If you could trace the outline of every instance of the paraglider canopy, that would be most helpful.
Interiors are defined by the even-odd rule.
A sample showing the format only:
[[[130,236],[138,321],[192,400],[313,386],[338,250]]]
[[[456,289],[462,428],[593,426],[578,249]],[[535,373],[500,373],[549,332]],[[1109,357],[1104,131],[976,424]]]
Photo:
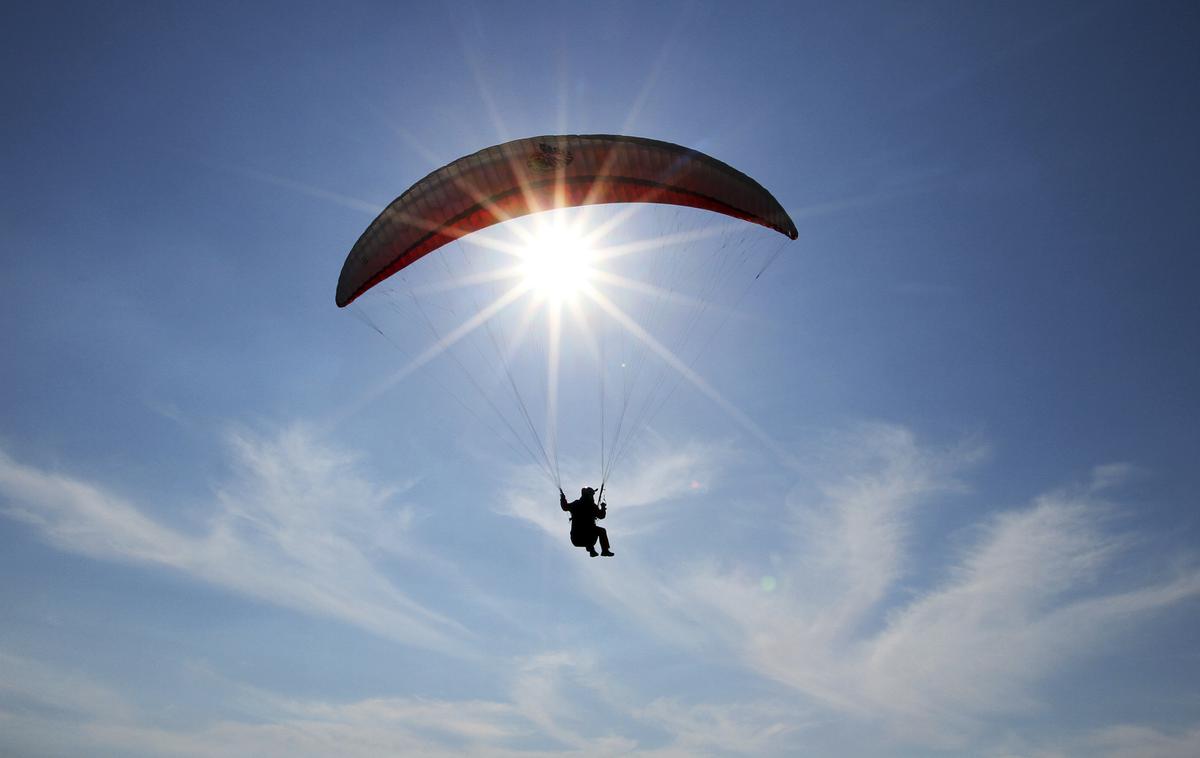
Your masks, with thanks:
[[[705,209],[765,226],[795,240],[797,228],[777,200],[756,181],[728,165],[699,151],[652,139],[615,135],[548,135],[510,141],[455,160],[424,177],[391,203],[360,236],[343,265],[336,292],[336,304],[343,308],[373,286],[436,249],[473,232],[510,219],[553,208],[610,203],[657,203]]]
[[[386,387],[447,351],[481,406],[476,408],[445,387],[469,413],[499,422],[493,429],[562,491],[558,452],[560,409],[567,428],[587,429],[599,437],[599,500],[613,469],[683,380],[728,409],[733,408],[691,368],[759,275],[736,287],[737,275],[753,265],[760,275],[798,230],[778,201],[754,179],[709,155],[668,142],[620,135],[548,135],[510,141],[457,159],[416,182],[380,213],[354,244],[343,265],[336,290],[336,305],[342,307],[435,250],[434,266],[420,266],[382,287],[365,304],[382,299],[386,317],[396,316],[403,331],[427,329],[434,342],[412,354]],[[594,419],[578,394],[594,386],[598,409]],[[376,321],[357,308],[351,311],[400,348]],[[544,340],[530,327],[537,313],[544,313]],[[778,248],[768,255],[753,240],[771,238]],[[561,386],[576,388],[569,403],[559,404]],[[520,299],[528,306],[518,315],[506,310]],[[449,279],[420,281],[439,268]],[[512,395],[507,413],[496,395]],[[495,285],[516,278],[520,281],[498,292]],[[735,408],[734,418],[754,426]],[[577,206],[606,206],[584,213]],[[538,213],[527,225],[518,219]],[[636,266],[642,252],[647,266]]]

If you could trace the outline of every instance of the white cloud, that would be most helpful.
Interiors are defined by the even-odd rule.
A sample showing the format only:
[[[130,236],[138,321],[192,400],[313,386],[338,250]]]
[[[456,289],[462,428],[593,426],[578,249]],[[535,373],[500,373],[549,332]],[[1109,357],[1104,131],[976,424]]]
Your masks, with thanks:
[[[132,706],[114,689],[94,683],[89,677],[78,672],[65,670],[36,660],[0,652],[0,713],[6,712],[5,701],[30,704],[71,714],[80,714],[112,720],[124,720],[134,712]]]
[[[800,718],[803,714],[792,707],[778,703],[685,704],[676,699],[658,699],[640,711],[640,717],[667,731],[673,737],[667,747],[651,751],[646,754],[688,756],[714,754],[768,755],[777,753],[784,749],[795,734],[809,726]]]
[[[652,505],[705,492],[731,463],[734,453],[731,445],[724,443],[703,444],[693,440],[675,446],[660,438],[643,444],[620,477],[619,486],[620,504],[623,509]]]
[[[1144,472],[1141,468],[1129,462],[1115,462],[1096,466],[1092,470],[1090,487],[1093,492],[1099,492],[1107,490],[1128,482]]]
[[[648,434],[637,450],[637,455],[629,455],[616,487],[607,489],[604,496],[623,517],[631,515],[638,519],[637,511],[652,510],[646,507],[668,503],[703,493],[729,464],[734,452],[727,443],[703,443],[692,441],[674,445]],[[557,493],[548,492],[544,477],[533,467],[518,470],[502,506],[506,514],[528,521],[562,541],[568,528],[566,517],[557,507]],[[588,477],[589,472],[594,476],[594,466],[569,460],[563,467],[565,495],[572,500],[578,497],[578,488],[585,486],[599,487],[599,483]],[[624,520],[621,528],[631,530],[639,527]]]
[[[389,638],[437,650],[463,652],[470,635],[460,624],[417,603],[396,586],[378,564],[382,553],[418,549],[403,538],[409,512],[392,506],[396,490],[378,487],[356,472],[354,457],[324,445],[296,426],[267,439],[239,431],[228,438],[238,474],[216,493],[207,530],[195,536],[160,522],[145,509],[97,485],[66,475],[22,465],[0,451],[0,493],[6,515],[32,525],[48,542],[61,549],[101,559],[166,567],[245,595],[307,613],[338,619]]]
[[[1169,732],[1149,727],[1130,724],[1122,724],[1099,730],[1088,739],[1087,753],[1104,758],[1193,758],[1200,754],[1200,724],[1195,724],[1184,730]]]
[[[1025,508],[1002,513],[976,527],[974,538],[934,584],[914,597],[906,583],[919,566],[930,572],[914,538],[922,506],[961,489],[960,474],[983,454],[975,445],[940,451],[922,448],[905,429],[870,425],[841,440],[823,463],[827,478],[819,481],[812,503],[793,494],[780,514],[789,544],[772,564],[756,556],[722,556],[665,566],[654,556],[624,560],[605,571],[582,573],[603,607],[628,616],[666,641],[715,654],[713,644],[758,673],[855,720],[881,724],[904,741],[959,750],[985,732],[990,719],[1033,712],[1048,705],[1038,700],[1039,685],[1104,649],[1105,644],[1154,612],[1200,594],[1200,573],[1193,570],[1174,576],[1129,573],[1133,539],[1112,532],[1112,505],[1095,497],[1100,485],[1109,486],[1127,477],[1133,468],[1125,465],[1099,468],[1088,485],[1046,494]],[[1119,562],[1125,571],[1121,590],[1107,589],[1104,580]]]
[[[568,559],[547,569],[573,578],[572,602],[590,603],[688,661],[739,668],[774,695],[715,702],[650,691],[638,680],[623,683],[609,662],[581,652],[593,637],[566,651],[537,649],[515,659],[495,658],[496,671],[510,683],[498,698],[453,700],[400,696],[331,704],[256,694],[244,720],[226,718],[183,731],[94,706],[106,690],[81,687],[76,710],[95,714],[77,727],[78,743],[106,745],[116,754],[195,755],[230,753],[273,755],[473,754],[502,756],[531,753],[671,756],[737,752],[785,753],[852,724],[864,753],[886,754],[903,743],[994,754],[997,726],[1055,707],[1041,698],[1041,685],[1099,652],[1150,614],[1200,595],[1200,572],[1163,576],[1140,570],[1133,551],[1145,543],[1115,530],[1119,505],[1099,498],[1137,470],[1125,463],[1099,467],[1081,485],[1038,496],[1026,507],[996,513],[972,525],[968,541],[930,553],[921,547],[946,543],[948,534],[923,534],[946,499],[964,491],[963,473],[983,455],[978,445],[932,450],[898,427],[864,426],[810,456],[823,474],[785,498],[775,519],[763,520],[753,542],[771,550],[725,550],[706,555],[631,549],[606,562]],[[218,491],[209,528],[198,536],[167,526],[144,509],[93,484],[26,466],[0,455],[0,488],[10,516],[21,519],[62,549],[106,559],[165,566],[253,597],[342,620],[408,643],[469,648],[473,638],[452,620],[422,607],[396,588],[376,562],[385,552],[420,553],[405,531],[408,515],[393,506],[394,493],[357,475],[352,457],[318,444],[300,429],[267,440],[242,433],[230,437],[239,474]],[[651,530],[666,504],[700,493],[697,504],[717,497],[727,481],[707,492],[690,484],[732,457],[724,445],[688,445],[654,447],[622,480],[622,497],[637,506],[621,513]],[[1094,733],[1090,749],[1119,758],[1157,753],[1133,751],[1139,737],[1165,755],[1187,754],[1195,736],[1131,725]],[[572,559],[564,518],[544,498],[544,486],[517,487],[509,511],[551,536]],[[6,732],[29,735],[63,726],[44,714],[0,712]],[[20,664],[51,693],[57,676],[0,656],[0,671]],[[717,546],[728,535],[713,521]],[[1121,586],[1109,581],[1119,568]]]
[[[226,718],[188,727],[155,725],[155,713],[129,708],[114,691],[81,675],[66,675],[40,663],[0,654],[0,673],[38,672],[31,682],[18,687],[31,698],[57,707],[38,713],[0,708],[0,748],[42,749],[52,753],[175,756],[249,755],[301,757],[336,754],[341,756],[412,755],[443,756],[471,755],[505,757],[532,754],[598,756],[622,755],[671,756],[758,752],[775,746],[795,728],[788,723],[789,713],[777,704],[684,704],[676,700],[658,700],[639,708],[623,688],[607,683],[592,656],[554,650],[518,660],[512,670],[508,698],[452,700],[413,697],[371,698],[344,703],[289,698],[231,683],[238,694],[227,705],[245,713],[245,718]],[[654,735],[667,731],[667,745]],[[63,702],[76,706],[65,715]]]
[[[897,728],[921,736],[952,738],[971,731],[976,719],[1038,708],[1037,684],[1063,671],[1068,666],[1101,650],[1103,642],[1128,629],[1124,624],[1200,592],[1200,574],[1192,573],[1173,578],[1143,580],[1143,584],[1125,592],[1104,591],[1099,580],[1122,552],[1126,542],[1105,532],[1100,522],[1105,510],[1094,503],[1063,495],[1042,497],[1030,508],[1000,515],[957,565],[953,579],[895,613],[882,633],[863,641],[864,665],[860,697],[890,712]]]
[[[1200,723],[1194,722],[1168,729],[1144,724],[1118,723],[1091,730],[1044,738],[1039,742],[1036,736],[1028,735],[1023,736],[1011,735],[1009,741],[1016,745],[989,751],[990,758],[1073,758],[1080,755],[1089,758],[1193,758],[1200,754]]]

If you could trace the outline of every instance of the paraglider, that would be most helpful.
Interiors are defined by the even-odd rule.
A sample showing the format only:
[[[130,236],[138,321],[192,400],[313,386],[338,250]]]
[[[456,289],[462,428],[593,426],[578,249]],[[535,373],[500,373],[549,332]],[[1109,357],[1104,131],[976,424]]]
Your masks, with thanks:
[[[366,229],[348,254],[337,283],[336,304],[342,308],[381,281],[448,243],[489,226],[532,213],[556,208],[611,203],[660,203],[709,210],[768,227],[794,240],[798,235],[794,223],[776,199],[756,181],[736,169],[699,151],[652,139],[615,135],[549,135],[510,141],[455,160],[427,175],[394,200]]]
[[[338,278],[335,300],[339,307],[348,306],[363,294],[437,250],[490,227],[533,214],[567,208],[614,204],[649,204],[713,212],[748,223],[737,228],[763,227],[795,240],[797,228],[779,202],[753,178],[705,153],[675,144],[641,137],[600,135],[547,135],[514,140],[467,155],[431,172],[390,203],[366,229],[349,252]],[[523,250],[516,254],[526,262],[525,281],[446,332],[437,330],[413,291],[408,293],[438,342],[413,362],[418,365],[477,330],[486,332],[507,381],[517,406],[509,419],[489,397],[484,399],[508,431],[511,447],[522,450],[559,487],[561,508],[572,513],[571,541],[594,555],[597,541],[605,557],[610,555],[607,531],[594,523],[607,515],[606,503],[596,503],[595,490],[584,487],[580,499],[569,504],[562,492],[557,453],[557,397],[561,296],[567,290],[585,292],[604,314],[636,340],[641,353],[606,364],[603,337],[588,333],[599,370],[601,493],[616,461],[626,452],[630,440],[647,424],[674,389],[661,372],[672,371],[697,383],[687,362],[593,286],[589,262],[567,254],[578,240],[552,238],[542,251]],[[546,324],[551,345],[543,351],[550,363],[542,380],[546,394],[545,437],[538,432],[512,362],[529,324],[529,310],[516,338],[506,343],[501,326],[490,326],[499,312],[525,292],[555,303]],[[748,259],[746,249],[724,240],[719,247],[724,256],[709,270],[702,296],[716,293],[728,278],[731,266]],[[619,366],[619,416],[609,437],[605,418],[605,372],[608,365]],[[668,286],[633,281],[608,273],[608,282],[655,298],[655,307],[665,297],[689,300]],[[631,396],[648,360],[655,356],[662,361],[643,402],[634,409]],[[678,346],[695,337],[697,316],[676,331]],[[457,364],[480,395],[487,393],[480,380],[456,357]],[[703,236],[673,233],[669,244],[679,245]],[[495,281],[497,277],[477,273],[454,281]],[[689,299],[705,313],[711,304],[702,297]]]
[[[607,514],[607,506],[605,502],[595,503],[595,490],[590,487],[582,487],[581,496],[577,501],[569,502],[560,488],[560,509],[570,513],[571,528],[570,535],[573,546],[586,548],[591,557],[603,556],[611,557],[615,554],[611,552],[606,528],[596,526],[596,521],[605,519]],[[594,550],[597,540],[602,548],[599,554]]]

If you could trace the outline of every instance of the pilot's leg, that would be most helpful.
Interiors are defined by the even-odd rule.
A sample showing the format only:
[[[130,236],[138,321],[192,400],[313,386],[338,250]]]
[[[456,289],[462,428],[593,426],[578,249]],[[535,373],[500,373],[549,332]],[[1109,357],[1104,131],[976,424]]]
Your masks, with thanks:
[[[606,529],[602,527],[596,527],[596,531],[601,548],[602,554],[608,555],[611,554],[610,549],[610,544],[607,535]]]

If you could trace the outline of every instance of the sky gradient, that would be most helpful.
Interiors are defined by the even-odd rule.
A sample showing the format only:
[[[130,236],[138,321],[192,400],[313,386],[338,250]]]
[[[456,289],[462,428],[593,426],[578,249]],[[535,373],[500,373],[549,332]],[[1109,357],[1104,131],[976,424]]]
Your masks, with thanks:
[[[1200,13],[1194,3],[531,3],[350,4],[37,3],[8,9],[0,33],[5,118],[0,123],[0,356],[0,754],[25,756],[434,755],[1194,756],[1200,753],[1200,522],[1200,365],[1197,243],[1200,226]],[[405,305],[405,292],[447,274],[431,265],[347,310],[333,304],[345,253],[383,206],[436,166],[506,139],[551,133],[626,133],[698,148],[756,177],[788,210],[801,233],[756,281],[757,267],[779,244],[753,228],[734,235],[754,253],[730,273],[712,267],[702,349],[606,483],[614,559],[592,559],[570,544],[554,485],[481,420],[488,414],[454,360],[474,361],[466,342],[410,371],[404,368],[435,340]],[[565,329],[557,452],[568,496],[599,477],[586,337]],[[444,325],[462,321],[472,294],[422,295]],[[669,213],[630,223],[628,235],[655,240],[680,217]],[[709,237],[670,253],[712,264],[726,249]],[[543,399],[533,353],[514,358],[529,397]],[[651,276],[654,248],[628,259],[628,275]],[[446,253],[449,267],[480,259],[466,244]],[[609,321],[611,339],[636,340]]]

